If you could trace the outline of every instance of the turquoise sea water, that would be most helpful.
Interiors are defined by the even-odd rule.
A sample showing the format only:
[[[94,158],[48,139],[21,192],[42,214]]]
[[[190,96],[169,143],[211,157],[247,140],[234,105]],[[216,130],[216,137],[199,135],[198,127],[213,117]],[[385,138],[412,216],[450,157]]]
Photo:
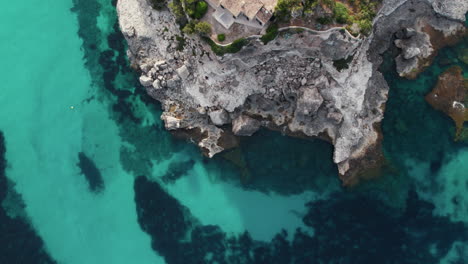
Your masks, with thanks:
[[[387,70],[391,91],[383,126],[385,151],[392,168],[380,179],[366,183],[353,190],[343,190],[338,182],[336,168],[331,162],[332,148],[328,143],[287,138],[273,132],[263,131],[243,141],[240,148],[224,157],[206,160],[192,144],[173,139],[159,120],[159,105],[147,97],[125,58],[125,43],[118,30],[113,2],[104,0],[31,1],[27,2],[4,2],[0,4],[1,67],[2,85],[0,99],[0,263],[335,263],[467,263],[468,259],[468,144],[453,141],[454,126],[448,118],[430,108],[422,98],[434,85],[438,74],[450,65],[459,64],[468,72],[467,66],[456,59],[456,53],[468,44],[466,40],[457,46],[443,50],[432,67],[414,81],[402,80]]]

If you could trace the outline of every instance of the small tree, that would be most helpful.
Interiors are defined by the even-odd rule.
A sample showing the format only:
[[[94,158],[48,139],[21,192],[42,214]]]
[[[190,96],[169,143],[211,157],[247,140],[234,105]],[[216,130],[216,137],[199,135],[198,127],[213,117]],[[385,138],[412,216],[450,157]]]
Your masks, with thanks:
[[[195,33],[195,29],[196,23],[195,21],[191,20],[188,24],[187,23],[183,29],[183,32],[186,34],[190,35],[194,33]]]
[[[187,18],[181,2],[179,1],[181,0],[175,0],[169,3],[169,7],[175,16],[176,18],[177,23],[182,26],[184,26],[187,22]]]
[[[195,31],[201,35],[208,35],[210,34],[212,29],[210,24],[206,22],[200,22],[195,25]]]

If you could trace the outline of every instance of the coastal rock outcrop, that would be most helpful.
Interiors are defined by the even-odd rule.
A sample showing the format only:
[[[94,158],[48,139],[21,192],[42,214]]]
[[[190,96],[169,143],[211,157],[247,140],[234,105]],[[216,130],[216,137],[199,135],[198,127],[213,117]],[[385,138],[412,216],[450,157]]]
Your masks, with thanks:
[[[232,126],[232,130],[235,135],[240,136],[250,136],[254,134],[261,126],[261,122],[255,119],[245,115],[241,115],[234,120],[233,119]]]
[[[464,122],[468,120],[468,111],[466,108],[468,105],[468,79],[465,79],[461,67],[455,66],[450,68],[440,75],[437,83],[435,87],[425,98],[428,103],[435,109],[443,112],[452,118],[456,125],[457,130],[456,135],[456,139],[458,139],[463,129]]]
[[[233,145],[225,142],[236,142],[227,138],[233,135],[246,136],[253,134],[260,126],[280,131],[287,135],[303,137],[321,137],[334,145],[334,159],[345,186],[356,183],[362,169],[378,166],[382,160],[380,127],[388,94],[388,86],[378,69],[383,60],[381,55],[394,43],[403,50],[398,63],[400,74],[406,75],[427,62],[438,47],[431,34],[424,30],[428,27],[445,36],[457,35],[463,25],[460,21],[460,10],[454,10],[456,5],[437,5],[438,11],[433,7],[437,1],[415,1],[393,0],[384,1],[383,6],[374,22],[373,34],[366,38],[354,38],[345,29],[335,28],[324,32],[298,31],[283,31],[276,39],[265,45],[255,37],[240,52],[219,57],[213,53],[208,45],[195,36],[183,35],[175,21],[174,16],[167,10],[153,11],[146,0],[119,0],[117,4],[120,27],[129,44],[128,55],[133,65],[138,65],[142,76],[140,80],[150,96],[161,102],[164,111],[161,117],[167,129],[177,131],[196,131],[198,144],[206,155],[211,157]],[[345,67],[336,67],[336,61],[346,61]],[[453,0],[461,3],[466,0]]]
[[[447,45],[455,43],[468,33],[464,25],[458,22],[436,17],[426,16],[418,18],[412,28],[404,28],[405,33],[399,34],[394,42],[397,47],[401,49],[401,54],[396,57],[397,70],[400,76],[412,79],[416,78],[418,74],[425,70],[425,68],[431,65],[433,59],[437,53],[437,51]]]

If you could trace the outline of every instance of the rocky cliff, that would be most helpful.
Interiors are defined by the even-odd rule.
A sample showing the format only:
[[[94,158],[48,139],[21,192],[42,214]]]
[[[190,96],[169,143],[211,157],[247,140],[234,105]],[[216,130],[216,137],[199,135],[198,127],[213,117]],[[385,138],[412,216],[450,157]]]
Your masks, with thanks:
[[[146,0],[118,0],[117,6],[120,26],[129,44],[128,55],[132,63],[141,73],[140,81],[150,96],[162,103],[163,111],[162,117],[168,130],[179,131],[191,136],[209,157],[236,145],[236,136],[250,136],[261,127],[278,130],[287,135],[305,137],[319,137],[329,141],[334,145],[334,159],[344,184],[355,184],[363,169],[378,166],[382,160],[380,127],[388,94],[388,86],[378,69],[383,60],[382,55],[392,44],[402,49],[397,59],[397,69],[402,76],[413,77],[429,64],[437,49],[464,33],[463,21],[468,10],[468,2],[464,0],[445,1],[441,0],[386,0],[374,22],[373,34],[366,38],[355,39],[345,30],[337,29],[321,32],[286,30],[275,40],[265,45],[255,38],[238,53],[218,57],[196,36],[182,36],[173,16],[168,10],[158,11],[152,9]]]

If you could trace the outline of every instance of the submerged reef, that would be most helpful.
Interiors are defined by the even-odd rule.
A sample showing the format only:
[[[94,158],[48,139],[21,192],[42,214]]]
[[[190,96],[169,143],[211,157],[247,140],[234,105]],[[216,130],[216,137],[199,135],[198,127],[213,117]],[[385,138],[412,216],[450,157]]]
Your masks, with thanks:
[[[56,263],[47,253],[44,249],[44,244],[41,238],[36,234],[34,230],[28,222],[28,220],[18,216],[13,217],[7,211],[4,205],[4,203],[10,193],[15,191],[10,189],[13,185],[8,183],[6,172],[7,167],[6,154],[5,139],[2,131],[0,131],[0,246],[0,263],[38,263],[49,264]],[[21,200],[21,197],[17,197],[17,200]]]
[[[79,152],[78,155],[79,161],[77,165],[80,169],[82,174],[84,175],[86,180],[87,180],[89,188],[92,192],[101,192],[104,187],[104,182],[101,173],[93,161],[82,152]]]
[[[453,66],[439,76],[437,84],[433,90],[425,97],[428,103],[437,110],[441,111],[448,115],[456,123],[456,139],[460,139],[461,136],[464,129],[464,122],[468,120],[468,111],[466,108],[468,105],[468,79],[464,78],[462,68],[458,66]]]
[[[434,216],[434,205],[421,200],[413,190],[409,193],[404,211],[393,210],[370,195],[346,193],[336,193],[326,200],[317,200],[307,204],[307,211],[302,219],[305,225],[303,229],[298,229],[292,234],[279,230],[270,242],[253,241],[248,232],[238,235],[227,234],[217,225],[203,225],[193,218],[189,209],[168,194],[158,182],[148,180],[143,175],[134,180],[135,201],[137,209],[138,221],[143,230],[151,236],[153,249],[163,256],[167,264],[186,263],[240,263],[244,264],[263,263],[267,264],[308,263],[357,263],[408,264],[435,263],[446,255],[455,245],[454,241],[464,241],[468,235],[465,224],[461,222],[451,222],[448,217]],[[453,261],[465,261],[464,252],[453,255]]]
[[[326,140],[334,146],[333,160],[337,165],[340,177],[345,185],[353,185],[368,174],[362,172],[378,169],[383,163],[381,123],[388,96],[388,85],[379,69],[383,61],[383,54],[394,45],[400,49],[396,60],[397,70],[401,76],[413,78],[430,64],[438,49],[457,40],[467,32],[463,23],[468,4],[465,0],[455,0],[448,3],[436,0],[401,1],[393,0],[384,1],[375,19],[370,36],[355,38],[342,28],[334,28],[323,32],[306,30],[285,30],[266,45],[256,37],[252,37],[238,53],[218,56],[198,36],[186,35],[181,31],[172,12],[166,9],[154,10],[146,0],[117,1],[119,25],[129,45],[127,54],[132,64],[141,74],[140,81],[150,96],[162,103],[163,110],[162,117],[168,130],[185,135],[197,144],[207,156],[212,157],[226,149],[238,146],[235,137],[250,136],[262,127],[279,131],[286,135],[303,138],[316,137]],[[337,67],[337,61],[346,61],[346,67]]]

